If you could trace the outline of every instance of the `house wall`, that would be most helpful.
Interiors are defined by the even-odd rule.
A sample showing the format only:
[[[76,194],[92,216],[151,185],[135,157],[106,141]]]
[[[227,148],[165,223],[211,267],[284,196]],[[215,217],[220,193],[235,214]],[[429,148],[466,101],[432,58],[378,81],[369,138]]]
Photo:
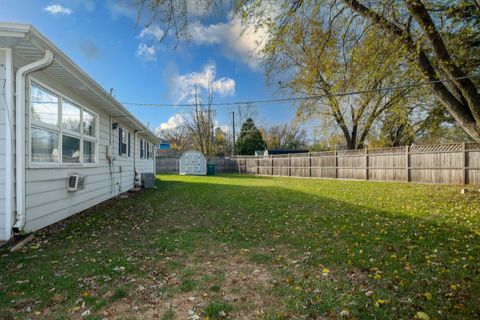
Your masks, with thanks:
[[[57,80],[42,71],[37,71],[30,76],[28,80],[37,81],[51,89],[98,114],[99,118],[97,165],[92,167],[73,166],[35,167],[30,164],[30,135],[29,108],[30,86],[28,81],[26,87],[26,156],[26,219],[25,232],[35,231],[95,205],[128,190],[134,186],[133,151],[129,157],[120,156],[118,150],[119,130],[112,130],[112,137],[110,137],[111,127],[111,122],[117,122],[125,129],[129,131],[132,138],[132,151],[133,149],[133,130],[117,119],[113,118],[85,97],[72,91]],[[87,176],[86,189],[73,192],[67,192],[67,176],[76,173]],[[106,155],[107,147],[112,139],[112,148],[113,164],[110,168]]]

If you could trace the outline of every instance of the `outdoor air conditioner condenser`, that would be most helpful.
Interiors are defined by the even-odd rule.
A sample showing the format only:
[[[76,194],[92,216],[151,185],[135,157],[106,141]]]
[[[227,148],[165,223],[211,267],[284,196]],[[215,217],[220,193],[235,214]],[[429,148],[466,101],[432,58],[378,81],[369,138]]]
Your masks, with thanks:
[[[155,186],[155,175],[152,173],[142,173],[141,175],[142,183],[142,187],[147,189],[150,188],[154,188]]]

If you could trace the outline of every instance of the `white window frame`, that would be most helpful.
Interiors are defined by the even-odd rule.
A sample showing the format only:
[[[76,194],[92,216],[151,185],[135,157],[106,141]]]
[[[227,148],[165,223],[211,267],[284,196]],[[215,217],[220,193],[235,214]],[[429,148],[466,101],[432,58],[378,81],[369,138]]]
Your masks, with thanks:
[[[30,77],[28,81],[27,95],[28,99],[28,164],[29,168],[46,168],[69,167],[98,167],[99,163],[99,115],[95,112],[56,90],[34,77]],[[58,97],[58,127],[38,121],[32,120],[32,112],[31,89],[33,84]],[[53,132],[59,134],[58,143],[58,162],[40,162],[32,161],[32,139],[31,135],[32,127],[42,130]],[[62,119],[62,102],[65,100],[81,109],[80,116],[80,133],[68,130],[63,128]],[[80,140],[80,159],[79,163],[63,163],[63,148],[62,143],[64,134],[68,136],[76,138]],[[83,109],[95,117],[95,137],[83,134]],[[84,162],[83,145],[84,140],[95,143],[95,162]]]

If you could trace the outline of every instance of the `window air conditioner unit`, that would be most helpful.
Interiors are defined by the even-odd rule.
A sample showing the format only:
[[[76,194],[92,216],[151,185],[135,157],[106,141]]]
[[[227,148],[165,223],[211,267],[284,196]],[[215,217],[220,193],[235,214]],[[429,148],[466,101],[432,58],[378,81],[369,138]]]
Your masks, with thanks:
[[[80,190],[84,190],[86,183],[86,177],[82,175],[75,174],[68,176],[68,185],[67,190],[70,192],[74,192]]]
[[[141,175],[142,183],[142,187],[147,189],[150,188],[154,188],[155,186],[155,178],[154,173],[142,173]]]

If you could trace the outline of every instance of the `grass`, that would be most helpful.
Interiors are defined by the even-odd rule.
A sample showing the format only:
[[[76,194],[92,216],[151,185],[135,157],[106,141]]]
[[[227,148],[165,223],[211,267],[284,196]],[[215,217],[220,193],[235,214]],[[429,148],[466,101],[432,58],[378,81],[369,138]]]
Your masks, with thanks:
[[[204,312],[205,316],[209,318],[210,319],[223,319],[227,317],[228,313],[229,312],[233,310],[233,308],[230,304],[223,302],[212,302],[205,308]]]
[[[480,201],[477,193],[459,194],[459,187],[350,181],[317,180],[230,175],[211,177],[190,177],[161,174],[156,189],[95,207],[68,221],[38,233],[34,241],[18,253],[0,252],[0,318],[11,319],[35,318],[46,319],[80,317],[85,310],[90,310],[92,319],[105,317],[142,318],[185,319],[195,312],[200,316],[214,318],[223,310],[228,318],[260,319],[339,318],[344,315],[359,319],[412,319],[425,313],[432,319],[474,319],[480,317]]]

